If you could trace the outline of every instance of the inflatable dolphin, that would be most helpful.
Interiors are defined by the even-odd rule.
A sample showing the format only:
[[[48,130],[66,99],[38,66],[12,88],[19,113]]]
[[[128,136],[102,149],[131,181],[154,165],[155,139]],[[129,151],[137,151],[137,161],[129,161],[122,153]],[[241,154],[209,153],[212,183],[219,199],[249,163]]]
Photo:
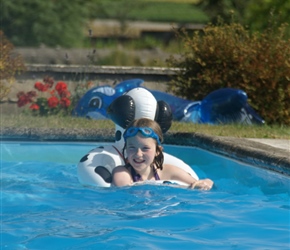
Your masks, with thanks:
[[[173,120],[185,122],[215,124],[227,124],[231,123],[250,124],[263,124],[264,120],[253,110],[247,102],[247,94],[242,90],[230,88],[223,88],[212,92],[201,101],[190,101],[161,91],[146,89],[150,91],[157,101],[166,101],[172,110]],[[106,86],[96,87],[88,91],[80,100],[73,111],[73,115],[86,117],[94,119],[107,119],[108,117],[107,110],[109,106],[116,98],[133,89],[141,86],[144,81],[141,79],[131,79],[120,83],[113,88],[110,86]]]
[[[144,81],[140,79],[134,79],[130,80],[124,81],[115,86],[115,88],[111,88],[113,87],[108,85],[102,86],[98,86],[91,89],[86,92],[82,98],[81,98],[72,112],[72,115],[90,118],[95,119],[108,119],[107,114],[107,109],[112,102],[114,100],[118,97],[122,95],[132,89],[140,86]]]

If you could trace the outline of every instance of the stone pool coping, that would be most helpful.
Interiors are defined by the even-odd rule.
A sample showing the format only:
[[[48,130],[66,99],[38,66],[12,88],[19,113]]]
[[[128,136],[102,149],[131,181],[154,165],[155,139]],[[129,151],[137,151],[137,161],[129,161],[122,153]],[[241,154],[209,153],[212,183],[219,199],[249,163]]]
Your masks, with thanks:
[[[264,168],[290,176],[290,154],[289,150],[274,147],[255,141],[242,138],[226,137],[212,136],[196,133],[169,132],[164,135],[164,144],[198,147],[205,150],[240,161],[244,163],[253,165]],[[114,129],[100,129],[90,130],[86,129],[44,128],[13,128],[5,127],[1,129],[0,141],[21,141],[58,142],[114,142]]]

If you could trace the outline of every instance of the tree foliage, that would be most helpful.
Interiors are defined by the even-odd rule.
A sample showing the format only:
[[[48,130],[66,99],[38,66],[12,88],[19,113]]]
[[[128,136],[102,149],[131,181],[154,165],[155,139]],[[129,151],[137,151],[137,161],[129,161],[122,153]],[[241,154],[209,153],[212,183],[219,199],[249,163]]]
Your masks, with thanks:
[[[44,0],[1,0],[1,26],[5,34],[15,46],[38,46],[42,44],[49,46],[54,46],[58,45],[66,47],[75,47],[81,44],[85,34],[84,26],[88,18],[89,14],[88,1],[76,0]]]
[[[245,18],[247,21],[247,25],[253,30],[262,30],[266,29],[269,25],[269,20],[275,19],[276,23],[279,25],[283,23],[287,23],[290,24],[290,0],[257,0],[255,1],[250,1]],[[290,36],[290,31],[288,26],[286,31],[289,38]]]
[[[257,0],[253,1],[249,0],[198,0],[197,5],[199,7],[206,12],[210,19],[211,23],[216,24],[221,17],[226,23],[230,23],[234,17],[236,21],[240,23],[245,26],[247,26],[253,31],[262,31],[268,28],[269,24],[269,19],[275,19],[278,25],[285,23],[290,23],[290,0]],[[290,32],[289,28],[286,28],[286,35],[290,38]]]
[[[235,18],[236,18],[238,22],[243,23],[243,21],[248,4],[251,0],[200,0],[197,2],[197,6],[204,10],[207,15],[209,16],[211,23],[215,24],[218,22],[219,18],[222,18],[225,22],[229,23],[232,19],[233,15],[233,11],[235,14]]]
[[[124,29],[128,20],[140,20],[170,22],[195,22],[200,23],[208,21],[207,16],[198,8],[194,5],[189,3],[167,2],[159,2],[143,0],[133,1],[135,0],[44,0],[0,0],[1,10],[1,28],[12,43],[16,46],[38,46],[42,44],[52,47],[58,46],[67,47],[80,47],[84,38],[90,33],[85,30],[89,30],[89,24],[90,19],[114,19],[119,21]]]

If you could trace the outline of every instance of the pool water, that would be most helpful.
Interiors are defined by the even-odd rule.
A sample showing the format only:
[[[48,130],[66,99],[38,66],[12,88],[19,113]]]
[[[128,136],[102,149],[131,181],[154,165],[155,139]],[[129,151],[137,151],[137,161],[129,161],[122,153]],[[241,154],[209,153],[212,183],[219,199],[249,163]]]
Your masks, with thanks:
[[[194,147],[165,146],[166,152],[177,156],[192,166],[201,178],[208,177],[215,181],[215,187],[210,191],[202,191],[162,186],[149,185],[119,188],[107,188],[85,187],[78,182],[77,173],[77,164],[83,155],[98,145],[89,143],[33,143],[1,142],[1,249],[198,249],[290,249],[290,211],[289,196],[290,178],[282,175],[237,162]]]

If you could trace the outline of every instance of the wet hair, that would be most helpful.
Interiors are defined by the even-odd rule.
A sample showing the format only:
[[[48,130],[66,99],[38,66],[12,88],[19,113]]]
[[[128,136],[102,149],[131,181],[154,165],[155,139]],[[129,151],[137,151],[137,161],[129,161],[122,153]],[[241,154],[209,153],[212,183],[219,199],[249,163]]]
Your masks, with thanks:
[[[161,129],[159,125],[156,121],[146,118],[141,118],[135,120],[129,125],[124,133],[131,127],[150,127],[158,136],[161,143],[163,142],[163,134]],[[156,152],[157,154],[154,159],[153,163],[156,167],[157,168],[161,170],[163,169],[164,156],[162,151],[162,147],[157,145],[159,144],[157,142],[155,139],[156,143]],[[123,154],[124,157],[125,155],[125,151],[127,142],[125,140],[125,144],[122,152]]]

